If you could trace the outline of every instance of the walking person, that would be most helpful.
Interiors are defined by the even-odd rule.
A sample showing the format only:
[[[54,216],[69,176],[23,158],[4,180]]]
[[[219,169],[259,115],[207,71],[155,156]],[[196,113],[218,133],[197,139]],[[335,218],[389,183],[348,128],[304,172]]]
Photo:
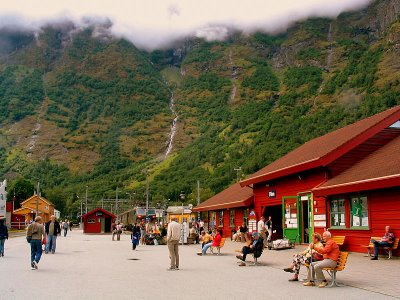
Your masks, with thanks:
[[[42,254],[42,243],[46,242],[45,230],[44,230],[42,218],[38,215],[35,219],[35,222],[31,223],[28,228],[27,233],[27,240],[30,244],[31,248],[31,270],[39,269],[38,268],[38,264],[41,258]]]
[[[266,225],[268,233],[267,242],[270,243],[272,239],[272,218],[270,215],[266,223]]]
[[[120,241],[120,239],[122,231],[122,224],[119,222],[117,222],[116,229],[117,241]]]
[[[73,224],[72,221],[69,221],[69,230],[72,231]]]
[[[59,222],[56,220],[54,215],[50,216],[50,221],[45,224],[45,230],[47,237],[47,239],[45,251],[46,255],[50,250],[52,254],[54,254],[56,249],[56,240],[58,235],[61,234],[61,230]]]
[[[139,244],[140,236],[140,226],[138,224],[134,224],[132,228],[131,240],[132,242],[132,250],[136,250],[136,248]]]
[[[181,235],[182,226],[181,225],[177,223],[177,218],[172,218],[172,221],[168,224],[167,235],[167,243],[169,252],[170,262],[170,268],[167,270],[179,270],[179,255],[178,248],[179,242]]]
[[[66,237],[68,231],[69,223],[67,219],[66,221],[62,223],[62,225],[64,232],[64,237]]]
[[[5,223],[5,219],[0,219],[0,257],[4,257],[4,250],[5,240],[8,239],[8,229]]]

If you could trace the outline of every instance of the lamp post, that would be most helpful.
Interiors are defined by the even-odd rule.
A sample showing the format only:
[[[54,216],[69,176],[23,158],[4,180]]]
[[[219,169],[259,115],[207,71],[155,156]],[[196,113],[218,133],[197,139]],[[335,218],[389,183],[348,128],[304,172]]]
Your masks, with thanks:
[[[149,199],[149,178],[148,174],[149,172],[147,168],[146,171],[146,220],[148,216]]]

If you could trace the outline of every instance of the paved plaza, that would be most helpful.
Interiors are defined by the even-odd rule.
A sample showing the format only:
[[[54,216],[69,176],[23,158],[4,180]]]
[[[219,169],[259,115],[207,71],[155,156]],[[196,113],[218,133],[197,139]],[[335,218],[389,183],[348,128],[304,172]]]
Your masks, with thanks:
[[[347,286],[336,288],[303,287],[301,282],[288,282],[291,274],[283,272],[282,268],[287,267],[293,254],[304,248],[297,245],[295,250],[270,251],[265,250],[260,260],[261,266],[252,266],[238,267],[234,249],[241,249],[241,243],[227,242],[220,255],[197,256],[199,245],[180,246],[181,263],[179,271],[166,271],[169,266],[168,251],[166,246],[139,246],[137,251],[132,251],[128,235],[123,235],[120,241],[111,242],[111,235],[85,235],[79,230],[74,230],[65,237],[58,237],[56,254],[44,254],[37,270],[30,270],[30,247],[23,236],[11,238],[6,242],[5,258],[0,258],[0,299],[92,299],[263,299],[338,299],[393,299],[400,296],[400,259],[371,261],[362,254],[350,254],[346,269],[338,274],[338,280]],[[305,267],[301,272],[300,278],[305,278]]]

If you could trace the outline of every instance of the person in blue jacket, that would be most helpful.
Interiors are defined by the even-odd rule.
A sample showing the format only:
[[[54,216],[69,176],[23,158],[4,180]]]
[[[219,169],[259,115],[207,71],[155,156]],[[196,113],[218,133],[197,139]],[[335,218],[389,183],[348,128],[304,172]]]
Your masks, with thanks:
[[[8,239],[8,229],[5,223],[5,219],[0,219],[0,257],[4,257],[4,248],[5,240]]]

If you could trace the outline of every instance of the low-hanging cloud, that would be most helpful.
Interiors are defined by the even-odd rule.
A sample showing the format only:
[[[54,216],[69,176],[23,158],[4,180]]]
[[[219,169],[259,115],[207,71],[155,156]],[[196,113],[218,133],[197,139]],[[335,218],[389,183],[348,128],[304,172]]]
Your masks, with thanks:
[[[37,29],[47,23],[71,20],[78,24],[87,18],[104,20],[109,19],[112,23],[110,30],[114,35],[128,39],[138,46],[149,49],[155,49],[166,45],[177,39],[189,36],[203,37],[207,40],[221,40],[227,37],[230,30],[237,30],[249,33],[256,31],[261,31],[272,33],[285,29],[294,22],[311,17],[335,17],[342,12],[362,8],[372,1],[370,0],[245,0],[178,0],[174,1],[164,0],[56,0],[0,0],[0,27],[9,26]]]

